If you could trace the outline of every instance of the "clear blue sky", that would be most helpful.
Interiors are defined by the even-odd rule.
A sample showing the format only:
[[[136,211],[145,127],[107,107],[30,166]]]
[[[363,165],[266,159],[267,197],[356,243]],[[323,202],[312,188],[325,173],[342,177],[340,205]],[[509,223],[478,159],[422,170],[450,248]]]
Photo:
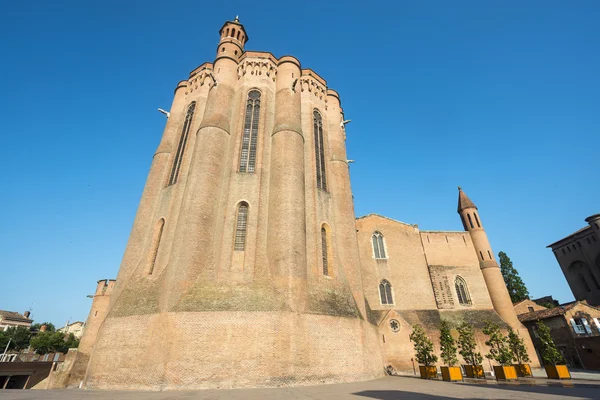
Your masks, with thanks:
[[[213,60],[221,24],[238,14],[250,37],[247,48],[297,56],[305,67],[315,69],[341,96],[348,124],[348,155],[357,162],[350,167],[357,215],[376,213],[433,230],[461,230],[456,209],[458,184],[478,206],[495,252],[506,251],[534,296],[552,295],[564,302],[573,298],[548,245],[585,225],[584,218],[600,211],[599,161],[600,127],[600,1],[391,1],[245,2],[155,1],[5,1],[0,12],[0,88],[2,197],[0,309],[22,311],[32,307],[34,319],[62,325],[68,320],[86,320],[96,280],[116,276],[153,154],[164,128],[166,118],[155,109],[169,108],[176,83],[202,62]]]

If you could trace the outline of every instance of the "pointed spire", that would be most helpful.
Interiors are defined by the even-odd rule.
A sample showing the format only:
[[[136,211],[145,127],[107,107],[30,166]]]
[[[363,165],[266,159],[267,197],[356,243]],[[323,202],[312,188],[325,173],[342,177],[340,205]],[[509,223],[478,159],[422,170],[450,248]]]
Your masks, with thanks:
[[[462,190],[462,189],[459,185],[458,190],[459,190],[458,207],[458,213],[467,208],[473,208],[478,209],[475,205]]]

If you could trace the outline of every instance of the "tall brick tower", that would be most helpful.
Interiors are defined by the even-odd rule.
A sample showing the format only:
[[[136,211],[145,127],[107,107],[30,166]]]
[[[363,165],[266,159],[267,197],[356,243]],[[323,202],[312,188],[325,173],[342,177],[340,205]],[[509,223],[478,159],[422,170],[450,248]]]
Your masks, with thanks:
[[[484,229],[478,209],[459,186],[458,210],[464,229],[469,232],[479,261],[479,265],[485,281],[494,309],[507,324],[520,333],[528,347],[528,352],[531,359],[534,360],[534,365],[538,364],[535,350],[527,329],[519,320],[515,311],[509,294],[507,289],[499,266],[496,260],[486,233]]]
[[[87,388],[165,389],[294,385],[361,380],[380,376],[383,372],[377,327],[368,322],[361,279],[353,205],[346,157],[343,114],[338,93],[328,88],[325,80],[291,56],[275,57],[269,52],[245,51],[248,35],[237,18],[222,25],[215,61],[201,65],[177,86],[164,133],[153,160],[110,303],[108,314],[98,334],[84,382]]]

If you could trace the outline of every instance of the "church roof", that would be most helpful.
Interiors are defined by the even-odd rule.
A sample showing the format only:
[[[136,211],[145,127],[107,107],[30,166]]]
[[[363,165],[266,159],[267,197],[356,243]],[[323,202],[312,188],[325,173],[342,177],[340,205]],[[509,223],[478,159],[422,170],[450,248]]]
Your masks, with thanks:
[[[460,213],[463,210],[467,208],[473,208],[478,209],[475,205],[462,190],[462,189],[459,185],[458,190],[459,190],[458,207],[457,211]]]

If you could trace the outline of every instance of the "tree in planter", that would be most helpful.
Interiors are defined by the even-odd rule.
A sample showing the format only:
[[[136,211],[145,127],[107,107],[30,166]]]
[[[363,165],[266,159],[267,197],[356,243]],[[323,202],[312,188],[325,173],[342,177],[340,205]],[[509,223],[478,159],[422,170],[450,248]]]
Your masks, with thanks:
[[[503,366],[511,364],[514,358],[512,351],[508,343],[508,339],[502,334],[498,325],[494,323],[487,321],[483,329],[483,333],[489,336],[489,340],[484,343],[490,347],[490,351],[486,358],[494,360]]]
[[[512,302],[515,303],[520,301],[529,299],[529,293],[517,270],[513,266],[512,262],[505,252],[498,252],[500,263],[501,272]]]
[[[438,358],[433,352],[434,351],[432,342],[427,336],[423,328],[419,325],[415,325],[412,332],[409,337],[411,342],[413,342],[416,354],[416,358],[419,364],[426,366],[432,366],[437,362]]]
[[[509,327],[508,332],[508,344],[514,356],[515,361],[519,364],[524,364],[532,361],[529,359],[527,349],[524,343],[524,339],[518,335],[518,333]]]
[[[555,366],[558,364],[564,364],[565,362],[563,356],[557,348],[551,336],[549,327],[548,327],[541,321],[537,321],[537,327],[539,339],[541,343],[541,355],[543,360],[547,365],[551,365]]]
[[[458,363],[456,342],[455,341],[451,334],[450,327],[449,323],[445,320],[442,320],[440,328],[440,336],[441,358],[447,366],[453,366]]]
[[[481,365],[483,358],[480,352],[476,352],[477,346],[474,335],[474,331],[473,326],[466,322],[464,322],[457,328],[459,335],[458,341],[459,353],[463,358],[466,364],[471,365]]]

